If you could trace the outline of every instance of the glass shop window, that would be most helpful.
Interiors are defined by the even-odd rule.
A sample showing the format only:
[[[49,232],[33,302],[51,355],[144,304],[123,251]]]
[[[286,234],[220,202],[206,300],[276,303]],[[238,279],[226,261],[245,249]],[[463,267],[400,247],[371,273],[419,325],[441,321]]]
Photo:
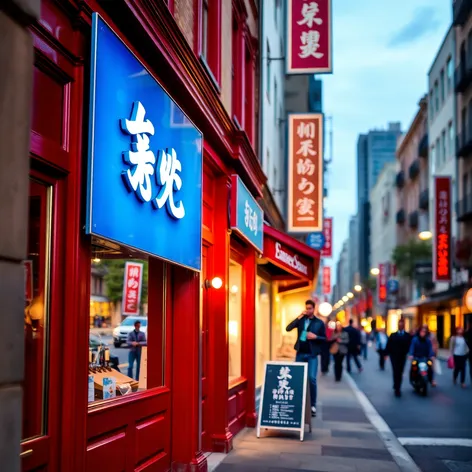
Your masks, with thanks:
[[[229,319],[228,324],[229,346],[229,382],[241,377],[241,352],[242,348],[241,339],[242,300],[242,266],[234,261],[230,261],[229,276]]]
[[[255,361],[256,365],[256,388],[263,384],[264,369],[265,362],[270,361],[271,343],[271,284],[260,277],[257,277],[256,288],[256,357]]]
[[[163,371],[164,349],[163,335],[164,311],[164,303],[160,306],[150,306],[148,297],[149,263],[147,257],[117,245],[100,240],[100,246],[95,240],[92,247],[91,262],[91,274],[90,313],[88,399],[89,403],[107,400],[163,385]],[[152,365],[153,372],[157,369],[159,373],[151,379],[148,375],[148,359],[158,360],[158,366]],[[166,280],[162,280],[161,286],[152,287],[156,290],[164,290]]]

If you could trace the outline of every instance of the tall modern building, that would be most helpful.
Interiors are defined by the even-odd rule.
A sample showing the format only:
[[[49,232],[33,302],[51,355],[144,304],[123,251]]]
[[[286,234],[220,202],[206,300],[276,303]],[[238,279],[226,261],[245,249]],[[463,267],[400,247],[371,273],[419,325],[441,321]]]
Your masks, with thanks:
[[[388,123],[387,129],[375,129],[370,131],[366,134],[359,135],[357,146],[357,175],[358,197],[358,246],[359,260],[358,269],[360,280],[364,280],[368,278],[370,267],[370,209],[369,198],[370,192],[376,183],[378,177],[386,163],[395,161],[395,155],[397,140],[401,134],[401,124],[398,122]]]

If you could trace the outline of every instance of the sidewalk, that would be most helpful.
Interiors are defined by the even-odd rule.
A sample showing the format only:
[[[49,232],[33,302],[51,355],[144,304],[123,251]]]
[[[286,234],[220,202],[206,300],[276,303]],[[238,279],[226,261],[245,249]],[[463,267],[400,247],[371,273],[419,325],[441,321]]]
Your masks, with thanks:
[[[261,430],[261,438],[256,438],[256,429],[246,429],[235,438],[233,451],[227,455],[217,468],[215,472],[284,472],[288,471],[363,472],[399,472],[400,470],[375,429],[366,416],[360,402],[346,379],[336,384],[331,373],[327,376],[319,376],[318,409],[318,416],[312,420],[312,433],[305,432],[305,440],[301,442],[298,435],[279,431],[269,431]]]

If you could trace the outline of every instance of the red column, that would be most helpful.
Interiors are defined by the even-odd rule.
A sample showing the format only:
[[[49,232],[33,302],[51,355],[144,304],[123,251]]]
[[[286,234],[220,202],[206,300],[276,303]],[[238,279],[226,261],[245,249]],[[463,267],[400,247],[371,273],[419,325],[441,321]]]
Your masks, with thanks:
[[[200,369],[200,274],[189,270],[176,266],[171,271],[171,283],[173,283],[172,312],[173,317],[172,350],[173,368],[172,375],[172,469],[181,472],[207,471],[207,464],[205,456],[201,453],[200,436],[201,383]]]
[[[257,414],[255,410],[255,353],[256,331],[255,307],[256,269],[256,253],[252,248],[248,250],[244,263],[244,280],[243,285],[245,289],[245,293],[243,309],[242,332],[243,336],[242,341],[242,374],[247,380],[246,403],[246,425],[250,427],[255,427],[257,420]]]
[[[208,324],[209,342],[208,355],[209,359],[208,366],[208,389],[209,409],[212,415],[210,437],[211,435],[212,450],[216,452],[229,452],[232,448],[232,435],[228,428],[228,384],[229,380],[228,353],[228,296],[229,252],[230,245],[228,229],[228,203],[230,184],[226,175],[217,182],[214,218],[214,244],[211,249],[208,278],[219,277],[223,280],[223,286],[219,289],[209,288],[209,315]]]

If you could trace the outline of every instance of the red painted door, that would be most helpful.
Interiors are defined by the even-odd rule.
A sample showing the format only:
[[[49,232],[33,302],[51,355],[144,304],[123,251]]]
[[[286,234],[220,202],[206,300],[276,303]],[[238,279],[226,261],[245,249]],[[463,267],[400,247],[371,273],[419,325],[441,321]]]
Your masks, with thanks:
[[[202,445],[202,450],[209,451],[211,448],[211,439],[209,433],[209,416],[208,391],[208,353],[209,331],[208,308],[208,289],[204,288],[203,290],[202,317],[202,331],[201,335],[202,349],[202,400],[202,429],[201,433]],[[202,251],[202,280],[206,280],[208,273],[207,265],[208,263],[208,254],[209,248],[203,244]]]
[[[53,470],[54,459],[51,454],[58,439],[57,423],[59,403],[59,374],[58,367],[60,360],[56,356],[53,360],[51,355],[60,342],[59,335],[62,322],[59,307],[61,288],[56,269],[61,258],[59,254],[51,261],[51,254],[56,246],[55,239],[60,236],[53,224],[54,210],[52,204],[58,197],[54,183],[34,177],[30,180],[29,203],[29,219],[27,257],[25,264],[25,300],[24,321],[25,355],[22,436],[22,467],[24,471],[42,471]]]

